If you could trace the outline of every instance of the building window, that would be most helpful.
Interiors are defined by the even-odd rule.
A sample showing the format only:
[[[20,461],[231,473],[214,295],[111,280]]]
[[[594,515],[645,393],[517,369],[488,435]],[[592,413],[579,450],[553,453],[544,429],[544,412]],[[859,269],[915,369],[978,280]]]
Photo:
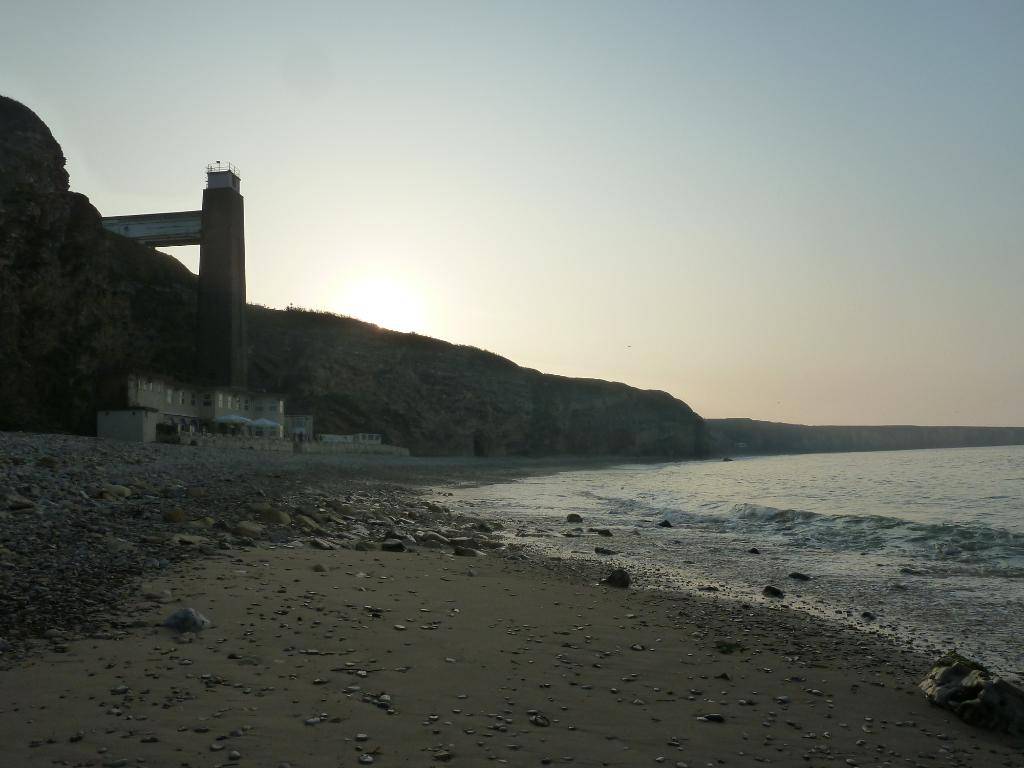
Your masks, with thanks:
[[[170,405],[173,401],[173,391],[170,387],[166,391],[166,402]]]
[[[247,399],[246,397],[244,406],[247,411],[250,409],[250,401],[248,397]]]
[[[209,393],[204,393],[203,398],[203,406],[212,406],[212,395]]]
[[[223,407],[223,394],[219,392],[217,394],[217,407]]]
[[[196,404],[196,394],[194,391],[190,393],[190,405],[195,406]]]
[[[179,404],[184,404],[185,400],[185,394],[186,394],[184,390],[180,390],[182,391],[179,391]]]

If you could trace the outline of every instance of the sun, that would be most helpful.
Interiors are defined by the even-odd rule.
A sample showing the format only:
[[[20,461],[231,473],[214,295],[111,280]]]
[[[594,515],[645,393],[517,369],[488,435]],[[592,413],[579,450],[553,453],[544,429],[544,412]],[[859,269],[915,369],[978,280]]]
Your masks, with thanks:
[[[338,312],[393,330],[408,332],[422,331],[425,323],[425,315],[423,302],[418,293],[407,284],[389,277],[376,276],[359,278],[348,284],[343,292],[338,305]]]

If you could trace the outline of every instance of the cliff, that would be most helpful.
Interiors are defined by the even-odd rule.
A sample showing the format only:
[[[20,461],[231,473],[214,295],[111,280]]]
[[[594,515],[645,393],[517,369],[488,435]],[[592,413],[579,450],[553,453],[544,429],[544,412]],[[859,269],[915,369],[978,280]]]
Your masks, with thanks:
[[[684,403],[663,392],[640,391],[622,384],[544,375],[487,352],[414,335],[389,331],[352,319],[305,311],[281,311],[249,306],[250,385],[287,394],[291,410],[313,413],[319,432],[375,431],[419,454],[536,455],[571,454],[685,457],[701,454],[705,445],[704,421]],[[197,278],[173,258],[103,230],[98,213],[85,196],[69,192],[64,154],[46,126],[28,107],[0,96],[0,395],[0,428],[92,433],[101,380],[108,371],[153,370],[187,381],[193,377]]]
[[[736,455],[920,449],[931,448],[973,447],[1024,444],[1024,428],[1005,427],[923,426],[894,425],[890,426],[812,426],[735,418],[707,420],[711,452],[718,455]]]
[[[85,196],[69,192],[64,155],[48,129],[29,108],[0,95],[0,383],[0,429],[60,430],[88,433],[94,429],[98,381],[106,370],[137,368],[162,370],[185,378],[191,373],[195,307],[195,277],[177,260],[103,231],[98,213]]]
[[[485,351],[415,335],[388,331],[353,319],[297,310],[279,311],[251,306],[248,321],[253,348],[250,354],[250,381],[269,390],[288,392],[293,408],[314,413],[320,432],[382,431],[390,441],[408,447],[416,454],[497,455],[585,454],[682,457],[702,454],[704,442],[703,420],[683,403],[664,392],[638,390],[623,384],[542,374]]]

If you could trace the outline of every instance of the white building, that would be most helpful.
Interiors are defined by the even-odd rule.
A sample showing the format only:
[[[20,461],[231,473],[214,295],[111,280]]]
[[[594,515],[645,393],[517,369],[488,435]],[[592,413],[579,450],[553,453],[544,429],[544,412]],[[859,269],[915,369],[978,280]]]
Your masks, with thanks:
[[[167,435],[201,433],[229,433],[281,439],[284,435],[284,397],[278,394],[258,392],[230,387],[199,387],[158,375],[132,373],[108,382],[106,386],[109,409],[99,411],[97,415],[97,436],[115,439],[149,442]]]

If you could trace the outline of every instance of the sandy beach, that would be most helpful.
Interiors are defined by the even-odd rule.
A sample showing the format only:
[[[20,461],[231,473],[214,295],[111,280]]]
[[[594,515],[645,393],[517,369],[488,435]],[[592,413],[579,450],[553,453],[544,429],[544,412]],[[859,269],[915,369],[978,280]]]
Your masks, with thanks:
[[[377,461],[267,456],[155,446],[121,446],[80,437],[0,435],[0,480],[8,502],[0,516],[0,576],[3,580],[0,728],[4,766],[184,766],[507,765],[836,766],[1021,766],[1022,741],[980,730],[927,703],[916,686],[933,662],[889,641],[800,614],[691,593],[607,586],[607,564],[543,559],[492,522],[456,516],[444,508],[445,487],[560,469],[539,462]],[[194,608],[212,623],[200,632],[180,632],[160,624],[179,608]]]

